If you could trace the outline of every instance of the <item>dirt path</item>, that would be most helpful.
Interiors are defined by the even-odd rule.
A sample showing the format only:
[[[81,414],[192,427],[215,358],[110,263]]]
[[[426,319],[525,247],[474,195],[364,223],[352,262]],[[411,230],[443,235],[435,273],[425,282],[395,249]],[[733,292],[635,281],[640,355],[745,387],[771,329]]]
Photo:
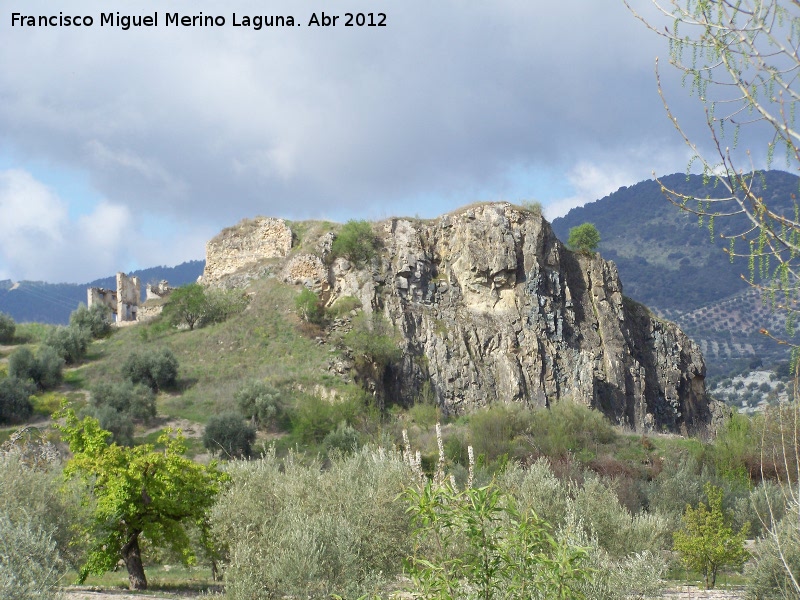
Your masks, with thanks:
[[[167,599],[178,600],[191,600],[201,598],[201,595],[192,593],[184,594],[167,593],[143,594],[134,594],[121,590],[102,590],[87,588],[71,588],[66,591],[66,600],[163,600]],[[662,597],[663,600],[743,600],[745,596],[744,589],[730,590],[717,590],[707,591],[691,586],[680,586],[682,587],[669,589]]]

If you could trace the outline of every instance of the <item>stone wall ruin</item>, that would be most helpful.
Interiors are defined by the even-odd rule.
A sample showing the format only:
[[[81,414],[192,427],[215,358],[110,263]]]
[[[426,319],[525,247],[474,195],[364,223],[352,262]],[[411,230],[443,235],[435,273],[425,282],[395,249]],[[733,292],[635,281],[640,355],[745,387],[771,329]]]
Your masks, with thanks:
[[[90,309],[94,304],[101,304],[110,308],[116,323],[137,321],[139,308],[141,300],[141,287],[139,278],[135,276],[128,276],[122,272],[118,272],[116,276],[116,291],[98,287],[87,289],[87,305]]]

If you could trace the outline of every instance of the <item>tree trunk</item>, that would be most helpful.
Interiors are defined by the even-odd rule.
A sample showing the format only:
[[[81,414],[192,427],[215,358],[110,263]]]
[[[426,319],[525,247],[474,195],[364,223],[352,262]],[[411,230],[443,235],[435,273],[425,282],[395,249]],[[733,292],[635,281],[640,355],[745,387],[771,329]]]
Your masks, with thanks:
[[[147,582],[143,567],[138,539],[139,532],[137,531],[131,535],[128,542],[122,547],[121,552],[124,561],[129,575],[129,586],[131,590],[147,590]]]

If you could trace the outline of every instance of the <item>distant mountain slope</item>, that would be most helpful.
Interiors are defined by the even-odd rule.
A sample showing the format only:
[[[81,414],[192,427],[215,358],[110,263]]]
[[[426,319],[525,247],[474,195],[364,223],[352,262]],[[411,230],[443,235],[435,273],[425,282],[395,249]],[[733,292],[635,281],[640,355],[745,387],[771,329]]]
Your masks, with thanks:
[[[34,321],[55,324],[67,324],[71,313],[81,302],[86,303],[86,288],[91,287],[101,287],[113,289],[116,284],[114,275],[83,284],[70,284],[64,283],[56,284],[29,281],[13,282],[9,280],[0,281],[0,312],[11,315],[17,323]],[[144,284],[166,279],[171,285],[176,286],[196,281],[197,277],[202,274],[205,262],[200,260],[183,263],[174,267],[160,266],[134,271],[130,274],[139,276],[143,284],[142,290],[144,294]]]
[[[599,249],[603,257],[617,264],[626,295],[645,304],[657,313],[676,322],[702,346],[709,368],[709,374],[722,371],[726,361],[754,355],[774,360],[785,354],[785,349],[758,334],[760,327],[776,327],[775,316],[758,301],[741,275],[749,276],[747,260],[737,260],[732,265],[719,238],[719,233],[739,232],[744,229],[743,217],[722,218],[715,221],[715,239],[713,243],[708,228],[699,226],[697,217],[679,210],[666,199],[656,181],[648,180],[617,191],[597,201],[572,210],[566,216],[553,220],[553,228],[560,239],[566,240],[570,228],[585,222],[593,222],[599,231],[602,239]],[[763,194],[773,208],[788,215],[794,214],[792,195],[797,195],[800,178],[774,169],[765,173]],[[661,178],[665,185],[682,193],[700,198],[720,193],[710,185],[703,185],[702,176],[675,174]],[[737,315],[747,311],[746,319]]]
[[[743,230],[744,217],[719,218],[715,223],[715,239],[713,243],[708,228],[699,226],[697,217],[679,210],[666,199],[656,181],[648,180],[629,187],[624,187],[601,199],[570,211],[566,216],[552,220],[553,229],[560,239],[567,241],[569,229],[584,222],[593,222],[600,232],[602,240],[599,249],[605,259],[614,260],[619,269],[626,295],[660,312],[671,310],[686,312],[723,299],[745,289],[747,285],[739,276],[748,274],[748,263],[743,260],[731,264],[717,234],[736,232]],[[766,188],[762,191],[772,207],[793,215],[792,194],[797,194],[800,181],[797,176],[774,170],[765,173]],[[710,185],[703,185],[703,177],[696,175],[674,174],[661,178],[666,186],[688,195],[703,198],[721,193]]]

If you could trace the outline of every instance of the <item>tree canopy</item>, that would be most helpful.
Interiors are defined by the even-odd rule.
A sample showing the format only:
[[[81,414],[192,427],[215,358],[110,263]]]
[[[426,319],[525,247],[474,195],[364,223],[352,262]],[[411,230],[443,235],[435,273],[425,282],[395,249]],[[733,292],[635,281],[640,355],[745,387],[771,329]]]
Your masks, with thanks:
[[[125,561],[131,589],[147,589],[147,583],[141,556],[140,541],[142,537],[155,547],[168,547],[188,563],[195,560],[195,549],[191,547],[187,526],[206,528],[206,516],[226,477],[214,464],[206,466],[194,462],[185,456],[186,446],[182,434],[168,429],[157,441],[158,450],[151,443],[130,448],[108,443],[109,433],[101,428],[97,419],[89,417],[79,420],[72,409],[64,408],[53,416],[64,421],[57,426],[73,455],[64,468],[65,477],[79,479],[86,487],[86,493],[93,496],[93,515],[85,535],[92,541],[87,559],[79,573],[81,583],[90,574],[100,574],[115,567],[120,558]]]
[[[577,251],[589,253],[595,252],[600,242],[600,235],[594,224],[590,223],[584,223],[569,230],[568,246],[572,249]]]

